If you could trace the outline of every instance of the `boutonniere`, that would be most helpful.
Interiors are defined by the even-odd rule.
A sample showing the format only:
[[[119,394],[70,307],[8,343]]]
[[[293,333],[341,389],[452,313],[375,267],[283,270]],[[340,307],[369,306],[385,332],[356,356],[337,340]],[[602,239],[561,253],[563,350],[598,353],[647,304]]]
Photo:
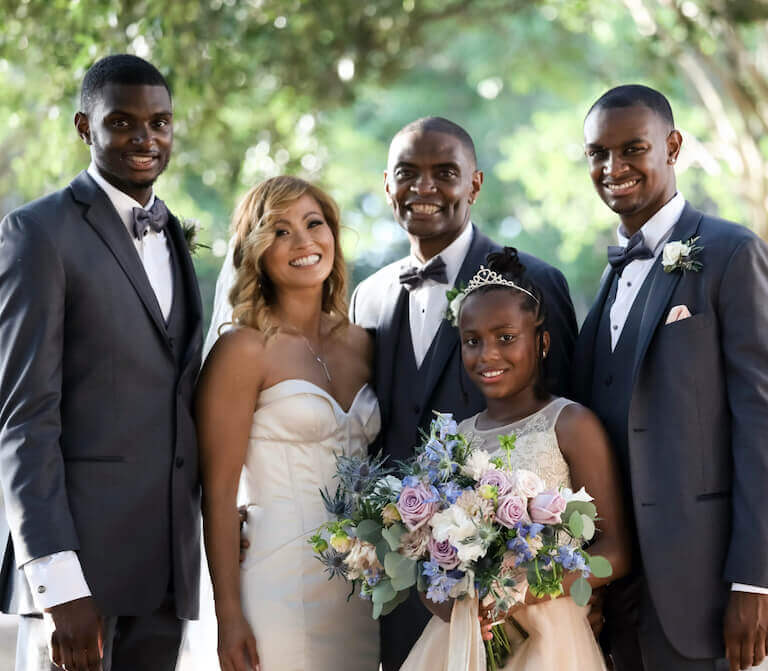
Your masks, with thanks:
[[[452,324],[453,326],[458,327],[458,317],[461,304],[466,296],[466,287],[462,285],[460,286],[456,286],[446,292],[446,296],[448,300],[448,306],[444,314],[444,318]]]
[[[201,225],[197,219],[186,218],[181,221],[181,227],[184,239],[190,254],[195,255],[199,248],[211,249],[208,245],[196,241],[197,235],[201,229]]]
[[[689,238],[687,241],[674,241],[666,243],[663,249],[662,256],[662,267],[665,272],[670,273],[678,270],[696,272],[701,271],[702,265],[697,259],[699,252],[704,248],[696,244],[699,239],[699,236]]]

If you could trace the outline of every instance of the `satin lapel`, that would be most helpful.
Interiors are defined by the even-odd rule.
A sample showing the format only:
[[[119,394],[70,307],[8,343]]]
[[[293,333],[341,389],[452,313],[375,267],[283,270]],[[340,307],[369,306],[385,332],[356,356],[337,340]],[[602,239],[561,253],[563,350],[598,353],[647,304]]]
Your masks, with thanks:
[[[662,258],[660,254],[651,271],[652,275],[649,279],[652,283],[644,306],[641,321],[638,344],[633,371],[633,380],[636,375],[659,323],[665,316],[664,311],[668,304],[672,293],[683,275],[683,271],[664,272],[662,268]],[[683,213],[670,234],[669,241],[685,241],[695,235],[702,217],[702,214],[686,203]]]
[[[604,305],[610,291],[615,273],[609,265],[604,271],[596,298],[583,324],[578,338],[574,355],[574,371],[573,388],[575,392],[576,399],[586,403],[591,393],[597,332]]]
[[[83,217],[102,239],[126,274],[145,307],[150,317],[164,337],[164,340],[170,349],[166,328],[159,304],[128,232],[107,197],[83,170],[70,185],[76,200],[88,206]]]
[[[186,309],[188,310],[190,335],[184,360],[184,368],[201,348],[202,334],[202,309],[199,288],[191,256],[179,222],[175,216],[171,215],[166,228],[166,233],[173,247],[177,261],[177,265],[180,269],[187,299]]]
[[[433,349],[423,391],[423,399],[425,404],[431,396],[438,381],[441,376],[450,357],[459,344],[458,329],[444,319],[441,323],[433,342]],[[473,225],[473,237],[470,247],[459,271],[456,281],[457,285],[466,285],[477,271],[480,265],[485,263],[487,254],[498,248]],[[452,410],[450,409],[437,409],[441,410]],[[446,291],[450,288],[446,286]]]
[[[407,305],[407,292],[396,278],[392,278],[383,293],[379,321],[376,328],[376,345],[377,377],[376,386],[380,401],[386,404],[386,412],[388,412],[391,399],[391,388],[394,368],[397,364],[395,357],[397,350],[398,330],[403,312]]]

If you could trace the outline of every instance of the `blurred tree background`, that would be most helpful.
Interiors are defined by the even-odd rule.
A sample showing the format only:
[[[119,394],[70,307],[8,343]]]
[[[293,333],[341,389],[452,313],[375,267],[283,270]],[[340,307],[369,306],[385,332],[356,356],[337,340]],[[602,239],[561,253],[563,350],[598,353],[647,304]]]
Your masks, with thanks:
[[[406,238],[394,223],[383,195],[382,178],[389,138],[406,122],[430,114],[445,116],[465,126],[475,139],[486,180],[472,217],[491,237],[543,257],[566,272],[580,316],[592,299],[616,221],[591,188],[582,151],[581,123],[590,103],[607,88],[622,83],[646,83],[668,94],[685,141],[678,171],[681,191],[697,206],[741,222],[768,238],[768,1],[759,0],[168,0],[0,0],[0,213],[65,184],[88,163],[88,153],[72,127],[80,80],[91,63],[108,53],[131,52],[151,60],[168,78],[174,93],[176,138],[172,163],[156,189],[178,215],[199,220],[211,250],[201,250],[195,259],[207,311],[228,235],[229,219],[237,198],[259,180],[284,172],[301,175],[326,187],[339,201],[347,229],[344,245],[356,282],[407,249]]]

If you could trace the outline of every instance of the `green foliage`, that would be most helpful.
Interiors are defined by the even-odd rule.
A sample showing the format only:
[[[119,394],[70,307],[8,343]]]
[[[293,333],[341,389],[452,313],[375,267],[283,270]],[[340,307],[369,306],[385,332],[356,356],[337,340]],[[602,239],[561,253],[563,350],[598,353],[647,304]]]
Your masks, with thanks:
[[[357,537],[361,540],[375,545],[382,539],[382,525],[371,519],[364,519],[356,526]]]
[[[396,550],[399,546],[401,537],[406,531],[405,527],[402,524],[396,523],[387,528],[382,528],[381,533],[382,537],[387,541],[391,550]]]
[[[585,578],[581,577],[572,582],[569,593],[578,606],[586,606],[592,594],[592,588],[588,581]]]

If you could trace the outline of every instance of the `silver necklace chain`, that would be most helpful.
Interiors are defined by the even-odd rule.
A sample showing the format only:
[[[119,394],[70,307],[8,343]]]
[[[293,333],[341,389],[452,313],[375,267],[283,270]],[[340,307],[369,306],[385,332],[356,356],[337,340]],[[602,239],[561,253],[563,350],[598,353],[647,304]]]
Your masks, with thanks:
[[[330,384],[331,381],[331,376],[328,367],[326,363],[321,356],[317,354],[310,344],[308,338],[302,334],[302,337],[308,349],[311,353],[317,362],[322,368],[327,379]]]

